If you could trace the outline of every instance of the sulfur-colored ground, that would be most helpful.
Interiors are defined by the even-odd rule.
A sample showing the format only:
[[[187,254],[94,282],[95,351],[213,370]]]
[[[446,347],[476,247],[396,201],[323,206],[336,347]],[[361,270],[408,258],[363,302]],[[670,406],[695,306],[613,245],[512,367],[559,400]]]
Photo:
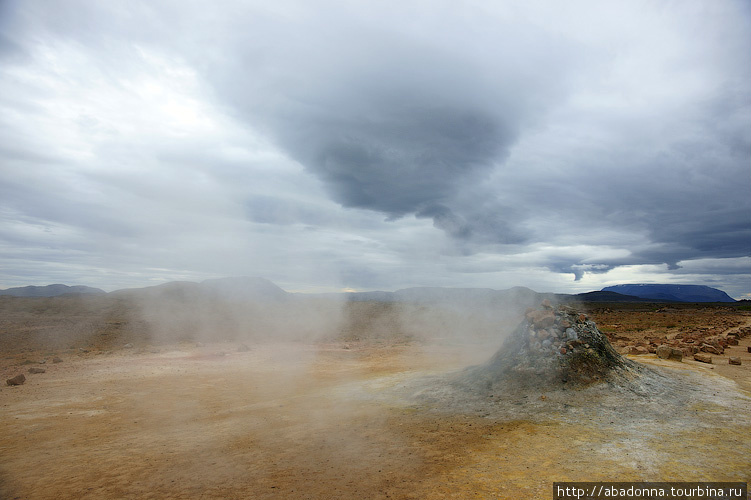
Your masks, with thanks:
[[[0,389],[2,420],[0,432],[0,497],[9,499],[194,498],[547,498],[555,481],[614,480],[748,480],[751,467],[750,414],[732,416],[732,404],[750,407],[732,383],[701,366],[702,376],[718,380],[719,400],[695,401],[696,422],[683,429],[658,420],[650,427],[635,429],[632,422],[603,422],[596,401],[571,400],[577,407],[577,418],[539,415],[533,419],[501,421],[462,411],[445,412],[404,400],[393,389],[418,376],[460,367],[473,360],[449,346],[428,348],[420,345],[307,344],[257,345],[249,352],[235,352],[230,345],[180,346],[139,354],[123,351],[109,355],[72,357],[59,364],[47,364],[48,372],[31,376],[24,386]],[[686,363],[677,371],[696,372],[698,368]]]
[[[195,342],[123,348],[108,330],[93,326],[95,342],[79,346],[23,344],[23,331],[45,327],[32,321],[35,311],[19,310],[17,325],[5,319],[4,329],[19,327],[2,339],[1,379],[25,372],[28,382],[18,387],[0,386],[0,499],[194,498],[199,499],[502,498],[525,499],[551,498],[553,481],[711,480],[749,481],[751,474],[751,337],[746,337],[709,365],[687,360],[681,363],[656,359],[655,354],[631,358],[656,368],[686,393],[657,399],[598,391],[572,391],[568,394],[530,393],[522,406],[509,413],[504,406],[519,403],[497,398],[474,404],[449,393],[430,404],[411,396],[422,380],[487,359],[501,343],[463,345],[450,338],[437,343],[398,337],[324,342],[253,343],[248,352],[238,352],[238,342],[197,346]],[[748,313],[678,310],[676,320],[703,317],[710,331],[750,324]],[[638,325],[664,311],[590,311],[597,324]],[[742,366],[728,365],[728,355],[741,356]],[[660,322],[655,322],[649,335],[660,335]],[[46,373],[28,374],[31,366],[44,368]],[[63,363],[51,363],[53,354],[63,358]],[[645,329],[630,333],[637,340]],[[112,319],[97,320],[111,327]]]

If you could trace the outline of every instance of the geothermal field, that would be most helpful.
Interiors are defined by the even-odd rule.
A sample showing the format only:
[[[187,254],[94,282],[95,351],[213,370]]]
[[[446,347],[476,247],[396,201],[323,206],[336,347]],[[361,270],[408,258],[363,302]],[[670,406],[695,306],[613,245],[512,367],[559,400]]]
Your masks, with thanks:
[[[414,295],[397,301],[345,300],[338,296],[278,296],[180,284],[100,295],[71,295],[48,298],[0,297],[0,371],[4,385],[0,389],[0,499],[199,498],[203,499],[502,498],[527,499],[551,498],[553,481],[748,481],[751,477],[751,313],[733,304],[559,303],[529,291],[488,296],[470,292]],[[23,374],[23,383],[7,386],[6,381]]]

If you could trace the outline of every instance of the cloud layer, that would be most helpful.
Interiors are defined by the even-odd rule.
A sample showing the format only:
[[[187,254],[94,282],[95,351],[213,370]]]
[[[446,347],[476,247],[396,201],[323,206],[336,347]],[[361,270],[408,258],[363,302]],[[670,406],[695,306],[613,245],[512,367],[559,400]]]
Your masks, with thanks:
[[[6,286],[55,281],[117,287],[162,280],[232,274],[262,275],[294,289],[351,287],[361,289],[424,285],[508,287],[521,284],[542,290],[582,291],[624,281],[691,282],[719,286],[738,298],[748,292],[751,257],[751,85],[751,12],[744,1],[692,1],[679,6],[660,2],[482,2],[460,6],[453,3],[387,2],[365,6],[343,2],[241,2],[215,6],[183,3],[5,2],[0,13],[0,217]]]

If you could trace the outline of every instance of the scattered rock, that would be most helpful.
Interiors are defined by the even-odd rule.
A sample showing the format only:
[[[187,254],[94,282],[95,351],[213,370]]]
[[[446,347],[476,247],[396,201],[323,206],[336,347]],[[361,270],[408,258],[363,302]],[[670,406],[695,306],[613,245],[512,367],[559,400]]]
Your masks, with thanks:
[[[729,364],[734,365],[740,365],[742,364],[741,359],[740,357],[729,357]]]
[[[625,352],[626,354],[635,355],[641,354],[638,347],[633,345],[630,345],[625,348]]]
[[[691,356],[696,353],[699,352],[699,347],[695,345],[692,345],[684,344],[683,349],[684,355],[687,356]]]
[[[55,356],[52,360],[53,363],[60,363],[64,361],[60,358],[60,357]]]
[[[705,343],[701,345],[700,349],[701,351],[719,355],[723,354],[724,350],[721,347],[712,345]]]
[[[531,323],[536,327],[542,329],[547,328],[554,325],[555,319],[555,313],[551,310],[533,310],[527,313],[526,317],[530,323]]]
[[[666,345],[662,345],[657,347],[655,352],[659,358],[680,361],[682,360],[684,354],[683,350]]]
[[[243,343],[244,344],[240,344],[237,349],[238,352],[247,352],[251,350],[250,347]]]
[[[683,358],[684,355],[682,350],[680,349],[675,348],[671,348],[671,353],[668,359],[677,361],[681,362]]]
[[[33,367],[29,368],[28,372],[32,374],[39,374],[44,373],[47,371],[43,368],[42,368]]]
[[[128,343],[123,346],[125,348],[132,348],[134,347],[132,343]]]
[[[23,385],[25,382],[26,378],[23,374],[19,374],[14,377],[6,380],[7,385],[10,386],[14,386]]]
[[[751,353],[751,346],[747,346],[747,352]]]
[[[702,362],[711,364],[712,362],[712,356],[708,354],[701,353],[697,353],[695,354],[694,355],[694,360]]]

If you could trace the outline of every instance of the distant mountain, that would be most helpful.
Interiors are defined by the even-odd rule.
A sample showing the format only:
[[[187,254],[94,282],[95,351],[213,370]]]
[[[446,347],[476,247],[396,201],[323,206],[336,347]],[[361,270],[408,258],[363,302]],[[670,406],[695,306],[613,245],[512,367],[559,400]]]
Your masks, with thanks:
[[[591,292],[581,293],[574,295],[559,295],[560,300],[567,301],[596,302],[645,302],[644,298],[631,295],[627,295],[610,291],[593,291]]]
[[[363,301],[386,302],[396,301],[397,299],[395,292],[379,291],[371,291],[367,292],[355,292],[335,293],[313,294],[321,297],[343,297],[347,300],[352,301]]]
[[[81,285],[70,286],[62,284],[52,284],[44,286],[30,286],[10,288],[4,290],[0,290],[0,295],[6,295],[20,297],[52,297],[67,294],[106,294],[105,290]]]
[[[504,290],[481,288],[413,287],[390,292],[383,291],[355,292],[340,294],[322,294],[318,296],[342,297],[350,301],[403,302],[434,304],[470,305],[476,306],[485,305],[489,306],[514,305],[536,305],[545,298],[554,299],[553,294],[542,294],[525,287],[516,287]]]
[[[223,298],[239,300],[284,300],[290,294],[269,280],[258,277],[228,277],[230,278],[209,279],[200,283],[200,288],[210,292]]]
[[[209,279],[199,283],[187,281],[175,281],[149,287],[117,290],[111,293],[116,296],[138,296],[152,298],[163,298],[185,302],[203,299],[214,299],[238,301],[253,301],[257,302],[285,300],[289,294],[269,280],[257,277],[231,277],[229,278]]]
[[[643,299],[685,302],[735,302],[735,300],[722,291],[711,287],[699,285],[648,284],[624,284],[602,288],[602,292],[615,292],[620,294],[636,296]]]
[[[231,277],[229,278],[209,279],[199,283],[184,281],[171,282],[149,287],[119,290],[110,294],[114,296],[139,296],[147,299],[160,297],[187,303],[198,299],[225,300],[244,302],[276,302],[296,298],[300,299],[316,297],[344,298],[349,301],[402,302],[500,307],[529,305],[534,306],[546,298],[556,301],[611,302],[642,302],[647,301],[670,302],[736,302],[723,291],[711,287],[695,285],[631,284],[606,287],[601,290],[573,295],[539,293],[524,287],[515,287],[510,289],[418,287],[402,289],[392,292],[385,291],[315,294],[295,294],[287,292],[269,280],[258,277]],[[68,286],[61,283],[44,286],[28,286],[0,290],[0,295],[23,297],[52,297],[67,294],[107,294],[104,290],[86,286]]]

